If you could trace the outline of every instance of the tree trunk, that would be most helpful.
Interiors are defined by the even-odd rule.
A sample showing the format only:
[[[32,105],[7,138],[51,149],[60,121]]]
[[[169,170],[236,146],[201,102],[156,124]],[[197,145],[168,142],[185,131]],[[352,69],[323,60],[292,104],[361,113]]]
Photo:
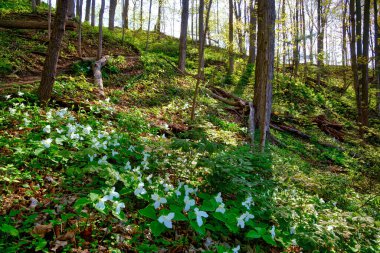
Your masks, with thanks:
[[[96,11],[95,7],[96,3],[96,0],[92,0],[91,5],[92,3],[91,10],[91,26],[94,27],[95,25],[95,17]]]
[[[285,0],[283,0],[282,3],[281,20],[282,18],[282,31],[283,45],[282,43],[283,51],[283,57],[282,62],[283,66],[283,73],[285,73],[286,69],[286,41],[287,37],[286,26],[286,11]]]
[[[274,72],[274,57],[275,35],[275,0],[258,0],[258,47],[255,74],[255,81],[257,89],[254,90],[254,103],[256,111],[257,119],[260,131],[260,148],[262,152],[265,146],[266,137],[269,132],[270,119],[272,104],[272,83]]]
[[[193,21],[194,17],[193,19],[194,13],[194,0],[191,0],[191,38],[193,42],[194,40],[194,19]]]
[[[362,101],[361,105],[362,111],[362,122],[363,126],[368,126],[369,122],[369,85],[368,75],[369,51],[369,40],[370,18],[370,0],[366,0],[364,1],[363,34],[363,51],[362,68],[361,72],[362,72],[361,84],[362,88]]]
[[[79,18],[79,22],[78,37],[78,56],[81,57],[82,57],[82,21],[81,23],[82,17],[82,10],[83,0],[79,0],[78,4],[79,10],[78,14]]]
[[[51,96],[56,74],[59,55],[61,45],[65,30],[65,26],[66,16],[68,9],[68,2],[64,0],[57,0],[56,12],[52,34],[52,38],[49,43],[48,50],[44,65],[44,68],[42,72],[41,82],[38,91],[39,98],[42,103],[45,104],[47,103]]]
[[[32,0],[32,12],[35,13],[37,12],[37,7],[36,0]]]
[[[145,51],[147,51],[149,42],[150,28],[151,16],[152,0],[150,0],[149,7],[148,25],[147,37]]]
[[[100,60],[102,56],[102,52],[103,36],[103,18],[105,6],[105,0],[101,0],[101,8],[99,14],[99,32],[98,47],[97,56],[97,60]]]
[[[113,31],[114,29],[115,13],[117,4],[117,0],[110,0],[109,15],[109,26],[108,24],[109,30]]]
[[[299,60],[299,0],[296,0],[296,7],[294,19],[295,21],[295,31],[294,36],[293,55],[293,74],[296,76],[298,74]]]
[[[377,84],[377,112],[380,117],[380,51],[379,34],[380,32],[378,22],[379,22],[378,18],[380,14],[378,8],[378,4],[376,0],[374,2],[374,16],[375,44],[375,69]]]
[[[229,0],[229,40],[228,44],[229,60],[229,64],[228,75],[230,76],[233,74],[234,70],[234,62],[233,38],[233,0]]]
[[[143,28],[143,0],[140,0],[140,30],[144,29]]]
[[[256,40],[257,12],[257,8],[256,1],[252,0],[250,0],[249,11],[250,9],[250,16],[249,43],[249,52],[248,63],[251,64],[255,64],[256,56]]]
[[[236,21],[236,27],[238,40],[238,44],[239,52],[241,55],[245,54],[244,51],[243,45],[243,41],[242,22],[242,13],[241,6],[242,0],[235,0],[234,2],[234,6]]]
[[[129,28],[129,18],[128,14],[129,8],[129,0],[122,0],[124,1],[123,14],[122,12],[123,20],[124,28],[128,30]]]
[[[90,21],[90,17],[91,5],[91,0],[86,0],[86,4],[85,15],[85,21],[88,22]]]
[[[191,120],[194,120],[195,118],[196,101],[199,90],[200,83],[202,78],[203,78],[204,55],[204,4],[204,0],[200,0],[199,3],[199,35],[198,64],[198,73],[196,86],[193,98],[192,105],[191,116]]]
[[[158,3],[158,12],[157,19],[155,27],[155,31],[159,33],[161,32],[161,24],[162,8],[163,0],[159,0]]]
[[[321,80],[322,69],[324,62],[323,41],[324,37],[324,27],[322,23],[322,16],[323,14],[322,9],[322,5],[321,1],[323,0],[318,0],[317,15],[318,15],[317,32],[317,64],[318,68],[317,73],[317,84],[319,87]]]
[[[183,72],[185,72],[186,58],[187,38],[188,23],[189,11],[189,0],[182,0],[182,6],[181,27],[180,39],[179,52],[179,61],[178,68]]]
[[[347,65],[347,34],[346,36],[347,30],[346,18],[347,16],[347,8],[348,0],[342,0],[342,3],[344,7],[343,11],[342,20],[342,61],[342,65],[344,68],[343,73],[343,77],[344,87],[348,87],[347,84],[347,80],[345,68]]]
[[[52,8],[51,4],[51,0],[48,0],[48,37],[50,41],[51,35],[51,15],[52,17],[51,12]]]
[[[69,19],[75,18],[75,2],[77,1],[73,0],[67,0],[69,5],[68,9],[67,16]]]
[[[361,122],[361,105],[360,101],[361,101],[359,80],[358,75],[358,68],[356,50],[356,32],[355,28],[356,28],[355,7],[355,0],[350,0],[350,24],[351,28],[350,41],[351,65],[351,66],[353,74],[353,81],[355,93],[357,109],[358,113],[358,122]]]

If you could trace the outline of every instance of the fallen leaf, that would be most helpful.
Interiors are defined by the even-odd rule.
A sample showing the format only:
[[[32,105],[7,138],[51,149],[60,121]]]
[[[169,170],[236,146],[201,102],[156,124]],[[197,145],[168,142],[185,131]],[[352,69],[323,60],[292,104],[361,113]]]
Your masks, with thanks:
[[[52,224],[47,224],[49,225],[37,225],[33,228],[32,233],[33,234],[37,234],[41,236],[42,237],[44,237],[46,233],[51,232],[53,228]]]

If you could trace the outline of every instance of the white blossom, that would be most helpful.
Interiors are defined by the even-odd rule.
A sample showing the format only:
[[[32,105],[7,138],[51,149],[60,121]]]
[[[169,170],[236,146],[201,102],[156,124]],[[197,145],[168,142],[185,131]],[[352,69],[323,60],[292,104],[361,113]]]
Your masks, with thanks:
[[[119,198],[119,196],[120,196],[118,192],[115,191],[115,187],[112,187],[110,193],[108,195],[110,201],[114,200],[112,199],[115,198]]]
[[[134,194],[137,196],[142,195],[147,193],[144,187],[144,183],[142,182],[141,181],[138,185],[138,187],[139,188],[135,189]]]
[[[67,113],[68,108],[64,108],[56,112],[56,115],[60,117],[61,118],[63,118]]]
[[[86,134],[90,134],[92,130],[91,126],[87,125],[87,126],[83,128],[83,132]]]
[[[293,227],[290,227],[290,234],[292,235],[296,233],[296,231],[295,226],[291,226]]]
[[[167,215],[161,215],[158,220],[158,221],[166,226],[166,227],[171,229],[172,227],[172,220],[175,216],[176,215],[172,212]]]
[[[50,138],[46,139],[41,141],[42,145],[46,148],[50,148],[51,144],[53,140]]]
[[[185,207],[184,209],[187,213],[190,209],[192,205],[193,206],[195,205],[195,201],[194,199],[190,199],[189,196],[185,196],[184,200],[185,204]]]
[[[273,225],[270,231],[272,238],[273,239],[274,239],[276,234],[275,231],[275,226]]]
[[[16,109],[14,108],[9,108],[9,111],[11,115],[14,115],[16,113]]]
[[[202,211],[201,211],[197,208],[195,208],[194,211],[196,215],[196,218],[198,226],[200,227],[204,224],[203,223],[202,217],[207,218],[208,216],[208,214],[206,212]]]
[[[103,156],[100,160],[99,158],[98,164],[100,165],[109,163],[107,161],[108,156],[107,158],[107,155]]]
[[[152,200],[154,200],[155,201],[154,206],[155,209],[158,209],[159,208],[161,204],[163,204],[167,203],[167,199],[163,197],[160,197],[158,194],[154,193],[155,194],[151,195]]]
[[[113,157],[119,154],[120,153],[112,149],[112,155]]]
[[[92,155],[88,154],[88,156],[90,160],[90,162],[93,162],[94,158],[97,157],[97,154]]]
[[[23,96],[25,94],[23,92],[19,91],[18,90],[18,94],[17,92],[18,96]]]
[[[52,132],[51,131],[51,127],[52,126],[48,125],[43,128],[43,132],[48,133]]]
[[[223,203],[223,200],[221,196],[221,192],[220,191],[217,195],[216,197],[215,195],[215,199],[217,203]]]
[[[254,203],[251,196],[250,196],[241,204],[244,206],[248,209],[250,209],[250,207],[254,205]]]
[[[114,204],[116,204],[115,212],[118,216],[120,214],[121,208],[125,208],[125,204],[121,202],[115,201]]]
[[[224,214],[226,210],[225,209],[225,204],[224,203],[220,203],[220,204],[215,211],[215,212],[219,212],[223,214]]]
[[[11,95],[6,95],[4,96],[6,99],[7,100],[11,98]]]
[[[124,169],[127,170],[131,170],[132,168],[130,162],[131,161],[128,161],[125,166]]]
[[[238,253],[240,249],[240,245],[236,246],[238,247],[232,248],[233,253]]]

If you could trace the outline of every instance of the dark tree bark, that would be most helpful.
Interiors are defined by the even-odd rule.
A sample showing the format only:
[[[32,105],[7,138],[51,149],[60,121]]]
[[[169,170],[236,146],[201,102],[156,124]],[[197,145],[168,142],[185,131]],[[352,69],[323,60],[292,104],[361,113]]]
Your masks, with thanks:
[[[144,29],[143,28],[143,0],[140,0],[140,30]]]
[[[275,0],[258,0],[258,47],[255,74],[255,84],[256,88],[254,91],[254,103],[256,111],[257,119],[260,131],[260,148],[263,152],[265,145],[266,137],[269,132],[270,119],[272,104],[272,83],[274,72],[274,56],[275,34]]]
[[[78,56],[81,57],[82,57],[82,21],[81,23],[82,17],[82,10],[83,0],[77,0],[79,1],[77,6],[79,7],[78,10],[79,10],[78,14],[79,18],[80,22],[79,20],[78,38]]]
[[[241,6],[242,0],[235,0],[234,3],[234,7],[235,15],[237,23],[236,29],[237,31],[238,42],[239,52],[242,56],[243,55],[245,54],[244,50],[243,41],[243,33],[241,25],[242,23],[242,11]]]
[[[194,40],[194,19],[193,21],[194,17],[194,0],[191,0],[191,38],[193,42]]]
[[[149,10],[148,25],[147,37],[145,51],[148,49],[149,40],[150,30],[151,16],[152,0],[150,0],[149,6]]]
[[[75,18],[75,2],[77,1],[73,0],[67,0],[68,2],[68,7],[69,5],[68,9],[67,16],[69,19]]]
[[[163,0],[158,0],[158,11],[157,20],[155,26],[155,31],[159,33],[161,32],[161,24],[162,10]]]
[[[117,0],[110,0],[109,15],[109,26],[108,24],[109,30],[113,31],[114,29],[115,13],[117,5]]]
[[[319,86],[321,81],[321,77],[322,67],[324,63],[323,41],[324,35],[324,26],[322,23],[322,14],[323,16],[322,7],[323,9],[321,1],[323,0],[318,0],[317,15],[318,22],[317,23],[317,34],[318,32],[317,39],[317,64],[318,68],[317,75],[317,85]]]
[[[293,74],[296,75],[298,74],[299,60],[299,0],[296,0],[296,7],[294,17],[295,23],[294,21],[295,31],[293,41]]]
[[[95,10],[96,0],[92,0],[91,5],[92,3],[91,10],[91,26],[94,27],[95,25],[95,14],[96,14]]]
[[[37,12],[37,5],[36,0],[32,0],[32,12],[35,13]]]
[[[233,0],[229,0],[229,39],[228,46],[229,58],[229,62],[228,75],[232,75],[234,71],[234,62],[233,38]]]
[[[361,79],[362,93],[362,121],[363,126],[369,126],[369,83],[368,76],[369,50],[370,16],[370,0],[366,0],[364,1],[363,34],[363,49],[362,70],[361,68],[362,75]]]
[[[252,0],[250,0],[249,8],[250,12],[250,17],[249,36],[249,52],[248,63],[251,64],[255,64],[256,56],[256,37],[257,17],[257,8],[256,1]]]
[[[304,65],[305,71],[305,76],[307,76],[307,59],[306,42],[306,29],[305,12],[305,5],[304,0],[301,0],[301,9],[302,27],[302,31],[303,49]]]
[[[356,28],[355,7],[355,0],[350,0],[350,7],[349,5],[350,13],[350,24],[351,28],[350,41],[351,64],[351,66],[353,74],[353,81],[355,93],[357,109],[358,113],[358,122],[361,122],[361,101],[359,80],[358,73],[357,55],[356,52]]]
[[[52,17],[51,12],[52,8],[51,4],[51,0],[48,0],[48,37],[50,41],[51,35],[51,19]]]
[[[346,21],[347,15],[347,10],[348,0],[342,0],[343,7],[342,24],[342,66],[345,68],[347,65],[347,34],[346,36],[347,30],[347,19]],[[346,71],[344,71],[343,74],[344,87],[347,87],[348,89],[347,82]]]
[[[285,0],[282,1],[281,19],[283,19],[282,22],[282,37],[283,41],[282,45],[283,49],[282,55],[283,57],[282,62],[283,66],[283,73],[285,73],[286,69],[286,35],[287,35],[286,30],[286,24],[285,22],[286,12]]]
[[[379,35],[380,32],[378,22],[379,22],[378,18],[380,14],[378,8],[378,4],[376,0],[374,2],[374,16],[375,44],[375,69],[377,84],[377,110],[379,117],[380,115],[380,50]]]
[[[91,0],[86,0],[86,4],[85,15],[85,21],[88,22],[90,21],[90,17],[91,5]]]
[[[128,14],[129,8],[129,0],[123,0],[124,2],[123,12],[122,14],[124,27],[125,29],[129,29],[129,18]]]
[[[41,81],[40,85],[38,89],[38,93],[41,103],[46,104],[50,98],[52,91],[56,75],[58,59],[62,41],[64,35],[65,29],[66,16],[68,9],[68,2],[64,0],[57,0],[56,12],[52,34],[52,38],[49,43],[47,56],[46,57],[42,74]]]
[[[185,72],[186,59],[187,39],[188,22],[189,14],[189,0],[182,0],[182,6],[181,25],[180,41],[179,50],[179,61],[178,68],[183,72]]]
[[[102,52],[103,36],[103,18],[105,6],[105,0],[101,0],[101,8],[99,14],[99,32],[98,47],[97,56],[97,60],[100,60],[102,56]]]
[[[80,9],[79,10],[80,0],[76,0],[76,16],[79,17],[79,13]]]

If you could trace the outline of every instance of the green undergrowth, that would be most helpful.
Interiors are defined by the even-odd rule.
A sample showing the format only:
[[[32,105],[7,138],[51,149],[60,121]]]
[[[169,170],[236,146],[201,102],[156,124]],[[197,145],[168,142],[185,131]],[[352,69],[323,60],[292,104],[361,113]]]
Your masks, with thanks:
[[[91,74],[90,65],[85,62],[75,62],[67,72],[58,76],[52,94],[58,99],[45,108],[39,107],[34,87],[17,86],[3,92],[0,97],[0,251],[7,252],[59,251],[64,252],[87,250],[91,252],[163,252],[168,250],[206,252],[263,252],[379,252],[379,164],[378,119],[373,119],[364,141],[358,139],[352,88],[342,95],[332,88],[343,84],[332,78],[327,87],[315,87],[305,84],[302,78],[292,78],[289,74],[276,73],[274,86],[273,122],[290,125],[310,135],[308,142],[281,131],[271,130],[278,145],[269,144],[264,154],[248,146],[246,116],[232,113],[223,105],[209,97],[202,89],[198,100],[195,121],[190,122],[190,110],[195,81],[192,77],[179,75],[174,66],[178,59],[178,40],[151,32],[149,48],[145,51],[146,33],[141,31],[127,31],[124,45],[103,70],[106,99],[99,99],[90,78]],[[215,48],[206,48],[206,85],[216,85],[247,100],[252,99],[255,66],[246,66],[245,60],[237,58],[235,75],[226,78],[226,51]],[[340,142],[322,132],[312,119],[321,114],[344,125],[345,141]],[[16,69],[22,49],[14,51],[8,49],[2,52],[6,59],[0,67],[0,75],[7,75]],[[111,33],[105,29],[105,52],[112,52],[112,46],[121,42],[121,29]],[[197,47],[190,43],[187,68],[190,73],[196,73]],[[75,52],[75,33],[69,33],[64,44],[64,58]],[[85,26],[84,38],[89,40],[88,45],[96,43],[96,29]],[[31,43],[19,36],[19,45]],[[329,74],[336,75],[340,70],[336,67]],[[36,38],[43,38],[46,33],[36,33]],[[5,39],[8,33],[1,31],[0,36]],[[124,56],[140,57],[136,61]],[[62,103],[74,100],[81,103]]]

